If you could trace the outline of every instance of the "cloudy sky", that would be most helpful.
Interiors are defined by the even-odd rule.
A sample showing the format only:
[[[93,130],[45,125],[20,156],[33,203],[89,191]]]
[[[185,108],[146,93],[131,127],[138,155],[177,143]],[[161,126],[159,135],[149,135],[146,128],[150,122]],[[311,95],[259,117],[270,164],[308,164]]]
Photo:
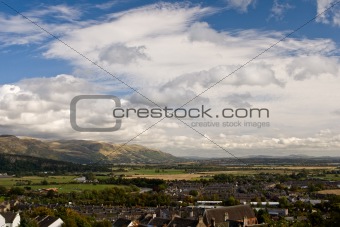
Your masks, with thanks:
[[[330,155],[339,157],[340,143],[340,3],[335,0],[276,0],[272,1],[258,0],[177,1],[148,1],[128,0],[98,1],[32,1],[4,0],[0,5],[0,133],[44,139],[89,139],[118,143],[141,144],[180,156],[225,157],[255,155],[279,155],[302,154],[318,156]],[[121,101],[123,108],[153,108],[166,106],[176,108],[211,108],[212,118],[159,119],[130,117],[122,119],[122,129],[112,132],[77,132],[70,125],[70,102],[76,95],[97,95],[104,94],[117,96]],[[111,127],[116,123],[111,113],[116,104],[108,100],[81,100],[77,106],[77,123],[83,127]],[[220,113],[223,108],[238,109],[265,108],[269,110],[269,117],[222,118]],[[227,122],[237,123],[241,124],[234,127],[224,127]],[[245,120],[252,125],[244,125]]]

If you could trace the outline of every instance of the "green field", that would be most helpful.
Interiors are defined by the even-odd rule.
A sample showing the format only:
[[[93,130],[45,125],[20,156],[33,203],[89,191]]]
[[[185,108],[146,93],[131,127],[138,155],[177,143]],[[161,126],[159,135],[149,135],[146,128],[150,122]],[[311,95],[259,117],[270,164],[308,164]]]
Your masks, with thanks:
[[[129,186],[113,185],[88,184],[78,183],[72,183],[72,180],[79,176],[53,176],[45,177],[33,176],[24,177],[18,178],[16,177],[0,178],[0,185],[9,188],[16,186],[23,187],[29,187],[33,190],[45,189],[50,188],[58,188],[58,191],[62,193],[67,192],[75,191],[90,190],[101,190],[106,188],[115,187],[127,187]],[[46,185],[41,185],[41,182],[45,180],[49,183]],[[26,183],[30,182],[30,184]]]
[[[38,184],[42,182],[40,181],[46,180],[49,182],[62,183],[66,183],[70,182],[75,178],[78,176],[54,176],[46,177],[32,176],[28,176],[26,177],[19,177],[21,178],[16,177],[0,178],[0,185],[7,187],[11,187],[21,185],[19,184],[24,184],[28,182],[31,182],[31,184]]]

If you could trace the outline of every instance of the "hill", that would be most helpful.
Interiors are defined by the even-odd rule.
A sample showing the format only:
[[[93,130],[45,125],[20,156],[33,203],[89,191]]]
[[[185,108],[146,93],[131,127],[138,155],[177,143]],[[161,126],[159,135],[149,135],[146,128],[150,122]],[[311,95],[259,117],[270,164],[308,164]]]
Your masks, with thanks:
[[[0,138],[0,153],[9,154],[22,155],[47,158],[48,159],[64,161],[86,164],[99,162],[104,163],[154,163],[177,162],[182,160],[176,157],[158,150],[152,149],[138,145],[128,145],[122,146],[118,144],[114,144],[88,140],[65,140],[45,141],[29,138],[20,138],[10,135],[2,135]]]
[[[48,159],[29,156],[21,155],[6,154],[0,153],[0,173],[16,174],[19,173],[22,175],[38,173],[43,172],[52,172],[56,173],[69,172],[92,172],[105,171],[109,171],[109,167],[104,165],[87,165],[72,163],[71,162],[59,161]]]

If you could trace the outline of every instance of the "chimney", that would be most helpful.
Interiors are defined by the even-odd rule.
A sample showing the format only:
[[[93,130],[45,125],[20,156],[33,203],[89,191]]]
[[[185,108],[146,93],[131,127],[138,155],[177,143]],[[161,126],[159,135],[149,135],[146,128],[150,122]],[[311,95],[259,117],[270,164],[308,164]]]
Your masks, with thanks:
[[[199,215],[198,219],[200,224],[204,224],[203,220],[203,216]]]
[[[248,225],[248,221],[246,216],[244,216],[243,221],[243,225],[244,227]]]
[[[224,220],[227,221],[229,220],[229,216],[228,212],[225,212]]]

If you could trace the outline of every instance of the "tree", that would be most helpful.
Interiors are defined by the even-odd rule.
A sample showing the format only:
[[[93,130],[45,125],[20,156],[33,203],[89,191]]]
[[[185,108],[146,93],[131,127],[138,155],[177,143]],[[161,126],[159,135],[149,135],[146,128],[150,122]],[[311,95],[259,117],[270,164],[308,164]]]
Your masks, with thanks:
[[[279,199],[279,206],[282,208],[288,208],[289,206],[289,202],[287,198],[286,197],[282,197],[280,198]]]
[[[322,216],[320,212],[315,212],[310,214],[309,213],[308,218],[309,220],[313,227],[314,226],[322,226],[324,225],[324,221]]]
[[[228,206],[233,206],[239,204],[239,201],[234,198],[236,197],[232,196],[229,196],[227,200],[225,201],[225,205]]]
[[[41,184],[44,185],[48,185],[50,183],[45,179],[41,181]]]
[[[198,195],[198,191],[196,190],[191,190],[190,192],[189,190],[189,195],[196,197]]]
[[[112,227],[112,223],[110,221],[106,220],[103,221],[94,223],[93,226],[96,227]]]
[[[31,215],[30,215],[31,217],[44,216],[54,216],[54,211],[46,207],[36,207],[38,208],[34,208],[32,211]]]
[[[21,219],[19,227],[38,227],[38,226],[37,222],[33,219],[32,219],[25,214],[23,214],[22,216],[21,214]]]
[[[7,188],[3,186],[0,186],[0,195],[5,195],[7,192]]]
[[[96,178],[95,174],[91,172],[87,173],[85,175],[86,180],[90,181],[94,181]]]
[[[258,223],[262,224],[260,223],[270,223],[271,221],[270,215],[269,214],[267,210],[261,209],[256,213],[256,215],[258,222]]]
[[[8,195],[12,196],[10,195],[24,195],[25,191],[23,188],[17,187],[13,187],[9,190]]]

